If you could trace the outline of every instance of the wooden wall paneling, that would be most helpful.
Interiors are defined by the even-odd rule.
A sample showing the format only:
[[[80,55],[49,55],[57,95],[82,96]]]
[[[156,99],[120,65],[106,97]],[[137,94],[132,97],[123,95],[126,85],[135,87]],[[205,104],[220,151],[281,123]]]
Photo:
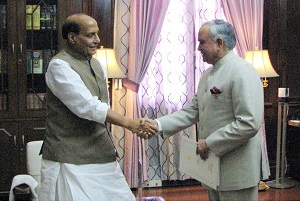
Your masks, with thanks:
[[[114,0],[79,0],[81,1],[75,0],[67,0],[65,1],[59,1],[58,8],[60,8],[58,12],[59,20],[59,34],[61,31],[61,27],[66,18],[70,15],[76,13],[85,13],[95,18],[98,23],[99,29],[100,45],[109,48],[113,48],[113,41],[114,19]],[[65,46],[65,42],[62,38],[60,34],[59,38],[59,42],[60,46],[59,49],[61,49]]]
[[[269,54],[271,62],[275,70],[279,75],[279,77],[269,78],[269,86],[264,88],[264,94],[265,102],[271,103],[269,105],[265,105],[265,124],[267,143],[268,154],[270,162],[272,177],[275,173],[275,166],[276,154],[277,138],[276,140],[277,132],[277,100],[279,83],[282,76],[281,71],[281,67],[279,64],[278,56],[280,53],[279,48],[280,50],[279,36],[280,38],[279,29],[280,19],[278,1],[268,0],[263,1],[265,5],[264,12],[264,29],[263,48],[269,50]]]
[[[58,20],[58,34],[59,32],[58,38],[59,50],[65,47],[65,41],[66,40],[62,39],[61,31],[61,28],[64,22],[69,15],[77,13],[82,13],[83,11],[83,1],[81,0],[60,0],[62,1],[58,1],[58,16],[57,14]]]
[[[286,86],[289,87],[290,91],[290,95],[291,97],[300,96],[300,71],[299,73],[300,65],[300,50],[299,46],[300,42],[300,7],[300,1],[298,0],[289,0],[287,7],[287,31],[286,29],[287,34],[286,41],[287,45],[286,52],[286,61],[287,59],[286,74],[287,78],[286,79]]]
[[[279,0],[278,3],[278,11],[277,13],[279,22],[278,31],[278,41],[279,45],[278,48],[279,48],[277,53],[278,59],[278,64],[280,68],[280,77],[281,83],[280,87],[288,87],[286,77],[287,79],[287,58],[286,54],[287,46],[287,37],[288,39],[287,30],[287,0]]]
[[[93,12],[92,16],[97,20],[99,28],[100,45],[105,47],[106,48],[113,48],[113,42],[114,12],[114,0],[93,0]]]
[[[300,81],[299,77],[300,55],[300,51],[299,47],[300,41],[299,35],[300,33],[300,0],[288,0],[287,7],[287,36],[286,40],[287,44],[286,55],[287,62],[286,75],[286,85],[290,90],[290,97],[300,97]],[[300,128],[288,126],[287,131],[287,156],[288,170],[287,175],[294,178],[300,178],[300,171],[299,167],[300,161],[300,150],[299,146],[300,134]],[[300,104],[299,102],[300,98],[295,98],[295,100],[299,100],[294,104],[290,104],[291,106],[289,109],[289,119],[300,119]]]
[[[300,97],[300,81],[299,77],[300,51],[298,47],[300,43],[299,35],[300,19],[299,13],[300,7],[299,0],[265,0],[264,25],[264,34],[263,43],[264,49],[269,49],[270,58],[274,68],[279,75],[279,78],[270,78],[268,87],[264,89],[265,100],[271,104],[265,105],[265,117],[266,129],[268,152],[271,168],[272,177],[271,178],[275,176],[275,166],[277,143],[277,107],[278,87],[285,87],[290,89],[290,97]],[[287,144],[287,154],[290,156],[299,156],[300,154],[293,148],[300,139],[299,130],[295,129],[289,129],[287,136],[288,140]],[[292,106],[290,109],[288,118],[294,118],[295,114],[300,115],[297,111],[299,111],[300,106]],[[289,157],[287,160],[287,164],[293,165],[292,161],[297,159]],[[292,175],[296,173],[289,173]]]
[[[268,107],[277,110],[277,104],[278,88],[280,85],[280,80],[282,76],[280,72],[280,67],[278,59],[279,50],[279,46],[280,44],[276,41],[279,41],[279,32],[278,30],[280,17],[277,13],[279,9],[277,5],[274,1],[266,0],[264,2],[264,20],[263,29],[264,27],[263,34],[263,49],[268,49],[271,62],[275,70],[279,75],[279,77],[277,77],[269,78],[269,86],[265,88],[264,89],[264,96],[265,102],[269,103]]]
[[[82,3],[82,7],[83,13],[87,14],[89,15],[93,13],[93,1],[89,0],[83,0]]]

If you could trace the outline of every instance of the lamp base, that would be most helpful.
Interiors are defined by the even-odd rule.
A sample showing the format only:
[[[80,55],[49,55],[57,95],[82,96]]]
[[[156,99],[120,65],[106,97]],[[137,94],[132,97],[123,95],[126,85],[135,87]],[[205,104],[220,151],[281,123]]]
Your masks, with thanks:
[[[291,178],[284,178],[282,182],[282,179],[279,179],[279,182],[276,182],[276,180],[265,182],[268,186],[272,188],[283,189],[291,188],[295,187],[298,183],[297,181]]]
[[[267,87],[268,85],[268,81],[266,77],[263,79],[262,78],[263,87]]]

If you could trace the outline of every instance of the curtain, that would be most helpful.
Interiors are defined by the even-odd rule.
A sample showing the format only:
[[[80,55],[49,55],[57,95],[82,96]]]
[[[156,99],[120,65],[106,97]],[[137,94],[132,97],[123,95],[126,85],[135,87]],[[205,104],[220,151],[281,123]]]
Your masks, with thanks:
[[[126,104],[125,108],[127,117],[132,118],[141,118],[140,114],[139,103],[137,94],[140,82],[142,81],[156,46],[163,22],[164,17],[170,0],[131,0],[130,5],[129,40],[128,65],[127,78],[129,79],[123,81],[123,85],[128,89],[126,92]],[[124,145],[124,167],[123,165],[124,174],[128,182],[131,187],[137,187],[139,179],[147,178],[147,164],[144,140],[140,140],[137,136],[132,135],[131,131],[125,130]],[[143,169],[139,171],[138,166],[139,161],[142,165]],[[141,175],[137,174],[141,171]],[[137,177],[142,176],[142,178]]]
[[[236,33],[237,37],[237,44],[236,49],[238,54],[243,58],[244,58],[247,50],[253,50],[256,48],[262,49],[263,20],[263,12],[264,0],[237,0],[233,1],[227,0],[221,0],[223,5],[225,15],[228,22],[232,24],[235,28]]]
[[[130,0],[119,0],[115,1],[114,24],[114,47],[116,54],[116,58],[119,66],[122,71],[127,75],[128,63],[128,54],[129,28],[130,14],[129,10],[130,6]],[[124,155],[126,151],[125,142],[125,129],[119,126],[111,125],[111,131],[114,141],[115,146],[118,152],[119,158],[118,156],[118,161],[123,171],[124,169]],[[126,89],[124,88],[116,90],[115,88],[112,88],[112,95],[111,93],[112,101],[112,109],[116,112],[125,116],[126,112]]]
[[[203,22],[211,19],[220,18],[224,18],[222,8],[219,0],[183,0],[179,1],[171,1],[167,13],[162,29],[158,43],[146,74],[141,84],[139,92],[142,116],[147,116],[154,119],[166,115],[170,114],[188,105],[191,101],[201,75],[208,66],[203,62],[200,54],[196,51],[197,45],[198,30]],[[148,141],[148,146],[147,155],[149,159],[149,165],[148,174],[149,180],[184,180],[190,178],[179,171],[180,141],[182,134],[192,139],[196,139],[196,126],[192,126],[167,139],[163,140],[160,136],[155,136]]]

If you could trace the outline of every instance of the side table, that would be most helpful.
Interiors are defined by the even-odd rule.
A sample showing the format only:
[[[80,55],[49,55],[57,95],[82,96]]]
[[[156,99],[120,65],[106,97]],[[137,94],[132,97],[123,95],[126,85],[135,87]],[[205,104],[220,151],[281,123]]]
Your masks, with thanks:
[[[285,171],[286,149],[286,140],[287,116],[289,108],[289,106],[288,99],[285,99],[278,102],[278,115],[277,136],[277,142],[276,163],[276,179],[272,181],[266,182],[266,184],[272,188],[277,188],[282,189],[295,187],[298,182],[294,179],[285,177]]]

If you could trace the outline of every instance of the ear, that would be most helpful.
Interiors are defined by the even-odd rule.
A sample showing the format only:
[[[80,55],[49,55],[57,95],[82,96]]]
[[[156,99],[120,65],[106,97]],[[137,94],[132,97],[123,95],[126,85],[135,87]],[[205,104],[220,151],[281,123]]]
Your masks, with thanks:
[[[224,46],[224,40],[222,38],[218,38],[217,41],[217,45],[219,48],[223,48]]]
[[[77,41],[75,40],[76,38],[76,34],[73,32],[69,32],[68,35],[68,39],[71,44],[73,44]]]

